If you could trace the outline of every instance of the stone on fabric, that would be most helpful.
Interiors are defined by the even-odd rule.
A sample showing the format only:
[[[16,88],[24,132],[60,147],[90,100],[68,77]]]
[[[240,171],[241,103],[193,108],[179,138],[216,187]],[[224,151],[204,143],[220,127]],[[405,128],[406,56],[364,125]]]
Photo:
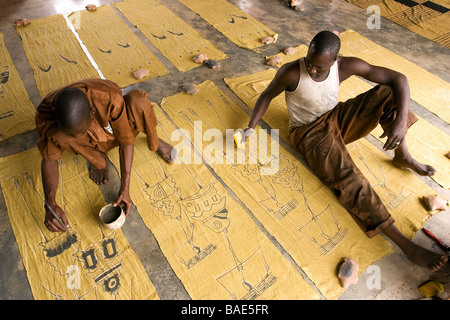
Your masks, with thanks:
[[[293,54],[297,52],[297,49],[294,47],[288,47],[284,49],[283,53],[287,55],[289,55]]]
[[[197,55],[193,58],[193,60],[194,62],[199,64],[203,64],[208,58],[206,54],[202,53]]]
[[[344,261],[340,267],[338,277],[339,277],[341,281],[341,285],[346,289],[352,284],[356,284],[358,280],[358,275],[359,267],[358,263],[354,260],[350,258],[345,258]]]
[[[279,56],[275,56],[271,58],[267,63],[267,65],[274,66],[275,66],[281,62],[282,60],[283,59]]]
[[[140,69],[142,70],[134,71],[133,73],[133,77],[138,80],[142,79],[148,76],[149,76],[149,70],[147,69]]]
[[[95,4],[87,4],[85,8],[89,11],[95,11],[96,9],[97,8]]]
[[[270,36],[266,37],[265,37],[261,39],[261,42],[264,44],[270,44],[275,42],[275,38]]]
[[[438,195],[433,195],[435,196],[423,196],[422,198],[426,208],[430,211],[439,210],[445,211],[449,205],[448,201],[447,201],[443,199]]]

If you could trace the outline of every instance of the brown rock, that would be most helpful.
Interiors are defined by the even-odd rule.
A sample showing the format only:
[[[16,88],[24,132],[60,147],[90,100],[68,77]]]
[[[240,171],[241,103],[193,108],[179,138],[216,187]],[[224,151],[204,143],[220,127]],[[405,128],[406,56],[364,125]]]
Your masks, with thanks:
[[[220,62],[218,62],[214,60],[208,59],[204,61],[204,63],[208,68],[213,69],[219,69],[221,67],[219,63]]]
[[[438,195],[433,195],[435,196],[423,196],[422,198],[425,206],[428,211],[440,210],[445,211],[449,205],[448,201],[447,201],[443,199]]]
[[[275,38],[270,36],[264,38],[262,38],[261,41],[263,44],[270,44],[275,42]]]
[[[15,25],[16,27],[25,26],[31,23],[31,20],[30,19],[22,18],[20,19],[19,19],[15,21]]]
[[[201,54],[198,55],[193,58],[193,60],[194,62],[199,64],[203,64],[208,58],[206,54],[201,53]]]
[[[95,11],[96,9],[97,8],[95,4],[87,4],[85,8],[89,11]]]
[[[148,76],[149,76],[149,70],[147,69],[140,69],[142,70],[134,71],[133,73],[133,77],[138,80],[142,79]]]
[[[284,49],[283,53],[287,55],[289,55],[293,54],[297,52],[297,49],[294,47],[288,47]]]
[[[276,66],[278,64],[282,61],[282,58],[279,56],[273,56],[268,62],[267,60],[267,65],[274,66]]]
[[[183,89],[187,94],[194,95],[199,92],[199,88],[193,83],[189,84],[187,84],[183,86]]]
[[[358,263],[354,260],[350,258],[345,258],[344,261],[340,267],[338,277],[339,277],[341,281],[341,285],[346,289],[347,288],[352,284],[356,284],[358,280],[358,275],[359,267]]]

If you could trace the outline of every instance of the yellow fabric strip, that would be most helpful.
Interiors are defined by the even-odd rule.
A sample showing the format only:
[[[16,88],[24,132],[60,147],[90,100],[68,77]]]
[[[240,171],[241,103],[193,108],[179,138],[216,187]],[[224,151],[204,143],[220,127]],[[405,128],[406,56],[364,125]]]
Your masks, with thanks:
[[[174,66],[180,71],[187,71],[201,65],[193,62],[193,58],[200,53],[206,54],[209,59],[216,60],[221,60],[227,58],[226,54],[221,51],[210,42],[204,38],[196,31],[169,9],[156,0],[128,0],[120,2],[114,3],[114,6],[119,9],[122,14],[141,31],[160,52],[171,61]]]
[[[35,109],[29,98],[28,94],[25,88],[17,70],[5,45],[2,32],[0,35],[0,129],[0,141],[5,140],[15,135],[35,129],[35,124],[34,117]]]
[[[185,164],[181,162],[168,165],[156,153],[149,151],[144,134],[140,134],[135,141],[134,159],[130,185],[132,199],[146,225],[152,232],[158,241],[162,251],[192,299],[225,299],[266,299],[270,300],[287,299],[320,299],[319,294],[306,282],[288,259],[282,255],[272,242],[258,227],[249,215],[237,201],[212,174],[200,160],[199,164]],[[158,118],[158,136],[168,142],[171,136],[177,134],[175,128],[157,107],[155,111]],[[118,168],[120,164],[118,152],[108,154],[113,164]],[[192,149],[190,140],[185,142],[188,150]]]
[[[100,300],[119,299],[159,299],[155,289],[150,281],[144,268],[120,229],[113,231],[105,228],[98,219],[98,212],[106,204],[98,187],[91,181],[83,158],[66,153],[60,163],[60,181],[57,197],[58,204],[65,210],[70,225],[69,229],[70,233],[51,233],[44,224],[45,215],[40,166],[41,158],[39,151],[34,148],[24,152],[0,159],[0,181],[10,221],[23,261],[33,296],[36,300],[59,299],[96,299]]]
[[[356,56],[372,64],[389,68],[405,74],[408,78],[411,94],[411,98],[430,111],[448,123],[450,123],[450,84],[404,58],[386,49],[365,37],[352,30],[347,30],[341,34],[341,48],[340,53],[345,56]]]
[[[116,83],[121,87],[125,87],[148,79],[167,74],[169,72],[153,54],[137,37],[120,18],[114,11],[112,7],[105,5],[98,7],[95,11],[81,10],[70,14],[68,18],[106,79],[110,80]],[[133,77],[133,72],[143,69],[149,69],[149,76],[142,79],[138,80]]]
[[[420,229],[430,216],[418,199],[425,195],[432,195],[436,193],[433,189],[422,182],[410,170],[401,170],[393,166],[389,158],[374,146],[364,139],[360,140],[348,146],[349,151],[356,164],[370,182],[396,221],[397,226],[407,237],[412,238],[416,231]],[[267,71],[247,76],[224,79],[228,86],[246,103],[249,108],[253,108],[255,99],[258,95],[257,91],[268,85],[273,77]],[[288,118],[284,95],[280,95],[273,100],[263,118],[266,123],[273,128],[279,129],[280,137],[289,143]],[[352,76],[352,81],[357,79]],[[341,84],[341,89],[345,89]]]
[[[377,5],[380,15],[407,29],[444,46],[450,48],[450,12],[447,10],[450,9],[450,2],[447,0],[440,0],[424,1],[426,0],[414,1],[417,3],[411,6],[402,4],[398,1],[392,0],[347,0],[348,2],[358,6],[367,11],[370,5]]]
[[[258,143],[268,143],[268,148],[275,154],[265,156],[260,152],[257,162],[249,159],[254,157],[251,152],[239,153],[234,147],[232,136],[235,129],[246,127],[249,117],[211,81],[205,81],[199,85],[200,91],[195,95],[188,95],[184,92],[163,99],[161,106],[177,126],[194,138],[194,146],[203,156],[217,174],[250,211],[263,226],[279,243],[308,276],[327,299],[336,299],[343,291],[335,271],[342,258],[351,257],[359,263],[361,273],[371,264],[394,250],[391,244],[380,235],[369,239],[337,201],[335,196],[304,166],[280,145],[278,153],[271,149],[271,143],[277,140],[257,127],[254,137],[258,137]],[[224,146],[220,135],[229,139]],[[241,162],[236,159],[244,155]],[[180,146],[175,144],[178,151]],[[200,141],[203,136],[205,142]]]
[[[24,49],[29,63],[33,71],[37,86],[42,98],[45,97],[48,93],[65,85],[87,78],[99,78],[98,73],[92,65],[75,36],[68,26],[67,22],[61,14],[33,20],[31,24],[16,28],[17,31],[21,38]]]
[[[275,32],[237,7],[225,0],[217,0],[213,1],[205,0],[178,0],[199,15],[230,40],[238,46],[247,49],[253,49],[264,46],[260,39],[270,36],[275,36]]]

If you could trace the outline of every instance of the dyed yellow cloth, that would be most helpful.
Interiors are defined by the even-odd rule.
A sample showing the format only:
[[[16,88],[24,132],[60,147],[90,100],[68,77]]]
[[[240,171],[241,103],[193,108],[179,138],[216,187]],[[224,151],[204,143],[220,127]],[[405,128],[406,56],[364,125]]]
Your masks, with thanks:
[[[113,8],[107,5],[99,7],[94,11],[83,10],[72,13],[68,16],[69,20],[78,34],[101,71],[105,78],[116,83],[122,88],[148,79],[167,74],[168,71],[146,46],[135,35],[115,12]],[[142,69],[149,69],[149,76],[142,79],[138,80],[133,77],[133,72]]]
[[[402,73],[408,77],[410,89],[411,98],[422,106],[435,114],[448,123],[450,123],[450,84],[438,77],[400,56],[386,49],[365,37],[352,30],[347,30],[341,34],[341,48],[340,53],[345,56],[356,56],[368,62],[368,63],[385,67],[395,70]]]
[[[421,181],[409,170],[401,170],[393,166],[389,158],[371,144],[364,139],[360,140],[348,146],[349,151],[356,164],[373,186],[396,221],[396,225],[407,237],[412,238],[416,231],[420,229],[430,216],[418,200],[423,196],[437,193]],[[254,108],[254,102],[258,95],[257,91],[265,87],[271,80],[269,72],[263,72],[248,76],[224,79],[227,84],[250,108]],[[284,98],[280,96],[273,100],[263,118],[268,125],[275,129],[279,129],[281,138],[289,143],[288,120],[287,110]],[[358,79],[352,77],[351,81]],[[343,84],[340,89],[345,89]]]
[[[405,4],[400,3],[403,1],[389,0],[347,0],[347,1],[360,7],[366,11],[372,5],[378,6],[381,16],[386,18],[409,30],[444,46],[450,48],[450,3],[448,0],[416,1],[405,2]]]
[[[253,137],[258,137],[258,143],[267,143],[267,149],[272,151],[272,155],[259,152],[258,162],[250,160],[254,153],[247,151],[241,163],[236,158],[240,156],[234,147],[230,132],[226,133],[229,128],[233,136],[234,129],[246,127],[249,117],[212,82],[206,81],[198,85],[200,91],[195,95],[189,95],[183,92],[163,99],[161,106],[178,127],[194,138],[194,146],[203,156],[217,174],[263,226],[280,244],[312,281],[326,299],[337,299],[343,290],[335,270],[343,257],[351,257],[359,263],[361,272],[371,264],[394,250],[393,246],[380,235],[369,239],[344,209],[333,194],[304,166],[287,151],[280,146],[278,152],[272,149],[272,142],[276,142],[276,136],[269,135],[258,127]],[[224,147],[220,135],[224,137],[228,134],[228,142]],[[223,147],[223,152],[213,143],[212,139]],[[205,137],[205,141],[201,143],[201,137]],[[180,144],[174,144],[178,150]],[[231,152],[226,151],[231,147]]]
[[[89,178],[89,173],[82,157],[66,153],[60,163],[60,181],[57,197],[58,204],[65,211],[68,218],[70,235],[66,233],[51,233],[44,224],[45,215],[40,165],[41,156],[38,149],[34,148],[24,152],[0,159],[0,182],[10,221],[23,261],[33,296],[36,300],[59,299],[96,299],[100,300],[119,299],[159,299],[157,294],[144,268],[120,229],[113,231],[105,228],[98,219],[98,213],[105,203],[99,188]]]
[[[67,22],[61,14],[33,20],[31,24],[16,28],[17,31],[21,38],[24,49],[29,63],[33,71],[37,86],[40,93],[41,97],[45,97],[48,93],[62,86],[87,78],[98,78],[99,74],[93,66],[72,31],[68,26]]]
[[[264,46],[260,39],[270,36],[274,37],[276,33],[266,26],[242,10],[225,0],[178,0],[197,14],[198,14],[231,41],[240,47],[247,49],[253,49]]]
[[[35,109],[29,98],[28,94],[25,88],[17,70],[14,65],[10,55],[5,45],[2,32],[0,35],[0,141],[5,140],[15,135],[35,129],[34,117]]]
[[[136,140],[132,175],[130,185],[130,194],[145,224],[155,236],[165,256],[192,299],[267,299],[271,300],[286,299],[320,299],[319,294],[303,278],[293,265],[275,246],[272,242],[258,227],[244,208],[239,204],[234,195],[228,193],[224,187],[201,161],[197,164],[187,164],[180,162],[168,165],[154,152],[149,151],[145,137],[142,133]],[[158,133],[161,139],[169,142],[171,136],[176,133],[175,128],[157,107],[154,108],[158,118]],[[120,167],[118,152],[110,152],[109,156],[116,168]],[[187,148],[191,151],[191,142],[187,140]]]
[[[150,41],[179,71],[187,71],[201,65],[193,62],[193,58],[200,53],[206,54],[209,59],[215,60],[219,60],[227,58],[226,54],[222,52],[169,9],[156,0],[128,0],[120,2],[114,3],[114,6],[147,37]]]

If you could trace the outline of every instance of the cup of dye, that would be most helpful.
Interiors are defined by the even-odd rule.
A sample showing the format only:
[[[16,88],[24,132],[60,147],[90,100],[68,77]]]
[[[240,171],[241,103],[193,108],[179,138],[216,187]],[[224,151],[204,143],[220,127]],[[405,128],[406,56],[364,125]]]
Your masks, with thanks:
[[[114,207],[113,204],[108,204],[101,209],[99,213],[99,217],[102,222],[108,229],[115,230],[119,228],[124,224],[125,220],[126,219],[125,214],[121,206],[117,205],[119,206]]]

